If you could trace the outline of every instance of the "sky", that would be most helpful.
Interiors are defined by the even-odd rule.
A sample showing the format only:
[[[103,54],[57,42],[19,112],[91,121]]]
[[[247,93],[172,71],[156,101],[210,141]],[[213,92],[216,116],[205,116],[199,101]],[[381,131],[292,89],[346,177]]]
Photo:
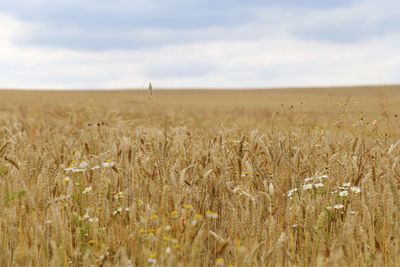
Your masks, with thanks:
[[[299,86],[376,85],[400,83],[400,0],[280,0],[128,0],[12,0],[0,0],[0,88],[98,89],[123,88],[143,88],[150,80],[155,88],[262,88]]]

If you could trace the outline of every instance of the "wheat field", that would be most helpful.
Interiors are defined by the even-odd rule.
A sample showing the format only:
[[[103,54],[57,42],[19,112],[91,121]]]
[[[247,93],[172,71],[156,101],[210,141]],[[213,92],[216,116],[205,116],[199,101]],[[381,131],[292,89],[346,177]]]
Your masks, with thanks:
[[[398,266],[400,259],[400,120],[400,86],[384,87],[284,89],[268,90],[190,90],[186,91],[172,90],[93,92],[0,91],[0,266]]]

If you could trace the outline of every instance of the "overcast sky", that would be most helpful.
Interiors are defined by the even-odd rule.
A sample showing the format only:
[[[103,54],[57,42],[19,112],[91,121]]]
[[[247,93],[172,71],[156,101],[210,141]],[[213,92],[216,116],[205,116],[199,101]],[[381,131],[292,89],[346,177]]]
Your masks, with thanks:
[[[385,84],[400,83],[400,1],[394,0],[291,0],[130,0],[16,0],[10,1],[0,0],[0,88],[7,88],[101,88],[142,87],[150,79],[156,87],[236,87],[267,87],[374,84]]]

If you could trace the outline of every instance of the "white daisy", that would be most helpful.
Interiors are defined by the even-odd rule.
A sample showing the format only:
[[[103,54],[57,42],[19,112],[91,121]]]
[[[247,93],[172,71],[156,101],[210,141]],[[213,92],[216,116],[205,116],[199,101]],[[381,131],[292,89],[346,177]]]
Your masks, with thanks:
[[[83,162],[80,163],[78,167],[78,168],[83,169],[85,169],[90,166],[89,165],[88,163],[83,161]]]
[[[290,189],[287,193],[287,196],[289,197],[293,197],[291,196],[297,191],[299,190],[296,188],[292,188],[294,189]]]
[[[102,163],[102,165],[101,163],[102,167],[109,168],[113,167],[115,163],[111,161],[107,160],[107,161]]]
[[[100,166],[98,165],[96,165],[92,167],[91,170],[95,170],[100,169]]]
[[[76,168],[74,167],[70,167],[63,169],[67,172],[70,172]]]
[[[311,177],[308,177],[304,179],[305,182],[309,182],[315,179]]]
[[[320,182],[321,183],[318,183],[314,184],[314,187],[317,188],[324,187],[324,184]]]
[[[361,192],[360,187],[356,186],[352,186],[354,187],[350,187],[350,189],[352,192],[357,194]]]
[[[87,169],[79,168],[73,168],[72,172],[77,173],[81,172],[85,172],[86,170]]]
[[[335,209],[343,209],[344,207],[344,205],[342,204],[337,204],[332,207]]]
[[[313,188],[313,184],[304,184],[303,186],[303,190],[309,190]]]

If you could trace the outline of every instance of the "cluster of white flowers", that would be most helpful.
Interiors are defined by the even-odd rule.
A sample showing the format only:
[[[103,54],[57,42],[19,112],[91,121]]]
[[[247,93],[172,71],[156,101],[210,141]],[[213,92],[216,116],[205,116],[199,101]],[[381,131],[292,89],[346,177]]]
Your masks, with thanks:
[[[337,190],[332,191],[332,195],[333,194],[339,193],[337,194],[341,197],[346,197],[350,194],[348,193],[351,192],[355,194],[359,194],[361,191],[360,187],[358,186],[352,186],[350,182],[346,182],[341,185],[343,186],[339,186]]]
[[[72,165],[67,168],[63,169],[68,173],[69,172],[75,173],[84,172],[88,170],[89,169],[93,171],[96,170],[100,169],[101,167],[106,168],[112,168],[115,164],[116,163],[110,160],[107,160],[99,165],[95,165],[91,167],[90,166],[88,162],[83,161],[77,165],[73,163]]]
[[[356,186],[352,186],[351,188],[350,186],[350,189],[352,192],[357,194],[361,192],[361,191],[360,187]]]
[[[312,177],[308,177],[304,179],[304,182],[316,182],[314,181],[320,182],[329,178],[328,175],[316,175]]]
[[[323,181],[329,178],[327,175],[316,175],[313,177],[308,177],[304,179],[304,183],[302,187],[303,190],[306,191],[314,189],[312,188],[316,189],[324,187]],[[294,188],[292,189],[291,189],[287,192],[287,196],[290,198],[292,197],[294,193],[298,191],[298,188]]]
[[[338,194],[338,196],[343,197],[343,198],[349,196],[350,193],[357,194],[359,194],[361,191],[360,187],[355,185],[352,186],[350,182],[345,182],[340,186],[338,186],[338,189],[331,192],[331,194],[335,195]],[[345,208],[346,207],[342,204],[336,204],[332,206],[328,206],[327,209],[331,210],[333,209],[340,210]],[[354,214],[353,211],[352,214]]]
[[[86,221],[92,224],[96,223],[100,220],[96,217],[92,217],[89,215],[89,211],[87,208],[86,211],[84,215],[82,216],[84,217],[80,217],[79,215],[79,220],[84,221]]]

